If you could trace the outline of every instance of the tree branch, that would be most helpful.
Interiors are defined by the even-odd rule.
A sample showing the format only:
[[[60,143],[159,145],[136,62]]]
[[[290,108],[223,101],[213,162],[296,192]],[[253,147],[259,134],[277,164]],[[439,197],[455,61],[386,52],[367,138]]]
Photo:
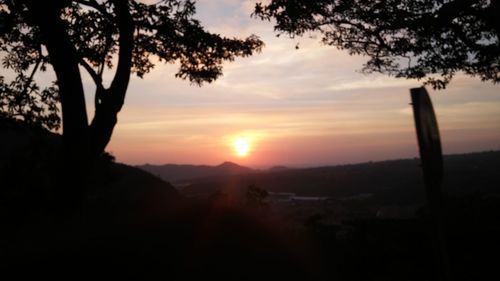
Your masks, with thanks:
[[[94,98],[94,105],[96,109],[101,105],[102,101],[105,91],[104,87],[102,83],[102,72],[99,73],[95,72],[93,68],[82,58],[80,58],[79,62],[86,70],[92,78],[95,83],[96,87],[96,90]]]
[[[102,54],[101,60],[101,64],[99,66],[98,71],[98,75],[101,76],[102,76],[106,63],[106,57],[111,47],[113,41],[112,38],[113,32],[108,30],[105,40],[105,48]]]
[[[39,66],[41,62],[42,58],[39,58],[36,63],[24,87],[22,92],[21,92],[20,96],[22,96],[28,93],[31,83],[33,80],[35,74],[38,69]]]
[[[82,65],[92,78],[98,88],[100,85],[102,88],[102,77],[83,59],[85,58],[80,57],[79,62],[80,65]]]
[[[74,2],[93,8],[109,19],[113,19],[113,16],[107,12],[103,5],[98,3],[96,0],[74,0]]]
[[[133,40],[134,25],[132,17],[129,10],[128,3],[130,1],[118,0],[113,0],[119,32],[119,58],[116,73],[109,89],[113,99],[116,112],[120,111],[123,104],[130,77],[132,65],[132,55],[134,43]]]

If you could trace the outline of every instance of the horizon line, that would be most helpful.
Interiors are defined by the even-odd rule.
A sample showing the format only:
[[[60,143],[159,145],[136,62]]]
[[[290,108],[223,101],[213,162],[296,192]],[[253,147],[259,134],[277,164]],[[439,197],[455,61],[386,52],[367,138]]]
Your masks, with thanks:
[[[140,166],[164,166],[168,165],[183,166],[198,166],[215,167],[220,166],[226,163],[230,163],[238,165],[238,166],[250,168],[258,170],[261,169],[268,170],[277,167],[282,167],[294,169],[302,169],[313,168],[326,167],[343,166],[364,164],[371,163],[375,163],[391,161],[405,160],[420,159],[419,155],[412,157],[408,157],[390,158],[382,160],[369,160],[357,162],[332,163],[330,164],[327,163],[323,164],[294,164],[290,165],[286,164],[256,165],[242,165],[238,163],[231,161],[224,161],[219,164],[214,165],[206,164],[173,163],[155,164],[148,163],[140,164],[132,164],[121,162],[121,163],[135,167]],[[472,151],[466,152],[448,153],[442,155],[446,156],[465,155],[472,154],[491,153],[500,152],[500,149],[488,149],[490,150]]]

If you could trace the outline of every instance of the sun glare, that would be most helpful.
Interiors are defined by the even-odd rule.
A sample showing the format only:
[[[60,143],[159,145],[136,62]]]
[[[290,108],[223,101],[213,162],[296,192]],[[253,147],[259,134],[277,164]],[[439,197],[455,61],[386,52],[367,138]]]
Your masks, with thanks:
[[[234,149],[237,155],[241,157],[244,157],[248,155],[250,148],[250,144],[248,139],[243,137],[238,137],[240,138],[235,139],[233,145],[234,145]]]

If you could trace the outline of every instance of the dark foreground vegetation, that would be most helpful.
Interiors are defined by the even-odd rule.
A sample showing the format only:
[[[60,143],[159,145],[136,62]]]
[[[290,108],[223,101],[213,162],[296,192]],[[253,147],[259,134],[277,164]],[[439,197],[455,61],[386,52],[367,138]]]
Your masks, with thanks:
[[[410,217],[364,216],[345,216],[331,220],[331,204],[340,204],[340,200],[326,203],[278,203],[270,201],[267,191],[257,186],[244,187],[245,192],[241,200],[232,200],[222,190],[205,197],[188,198],[166,182],[137,168],[115,163],[110,155],[100,157],[86,179],[74,179],[85,182],[86,189],[79,204],[70,212],[61,212],[60,197],[53,188],[56,179],[59,160],[58,145],[59,137],[42,130],[2,121],[0,125],[1,136],[0,241],[0,269],[4,276],[27,276],[72,279],[79,277],[100,278],[134,277],[143,279],[153,277],[169,280],[271,280],[437,280],[439,275],[434,258],[433,242],[427,214],[422,204]],[[456,193],[446,198],[446,215],[447,247],[454,280],[478,280],[499,277],[496,268],[500,231],[498,220],[500,213],[500,199],[494,192]],[[358,201],[352,201],[350,206],[355,207]]]
[[[258,218],[255,213],[220,202],[200,202],[185,199],[169,184],[141,170],[113,162],[110,156],[100,158],[86,179],[73,179],[77,181],[86,180],[86,188],[79,205],[75,205],[71,213],[61,212],[60,196],[53,187],[57,180],[59,159],[58,136],[36,128],[32,128],[13,122],[1,122],[2,141],[0,205],[0,269],[3,273],[20,277],[26,275],[36,277],[46,276],[70,279],[83,276],[95,278],[104,275],[113,278],[134,276],[141,279],[153,276],[169,280],[195,280],[201,278],[229,280],[254,280],[262,278],[282,278],[305,280],[315,279],[320,271],[311,251],[298,237],[288,235],[285,228],[270,220]]]

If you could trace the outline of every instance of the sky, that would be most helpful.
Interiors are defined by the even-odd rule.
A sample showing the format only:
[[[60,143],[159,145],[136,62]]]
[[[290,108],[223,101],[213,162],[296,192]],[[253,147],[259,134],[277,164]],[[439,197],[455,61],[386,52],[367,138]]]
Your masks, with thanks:
[[[277,37],[271,24],[250,17],[255,0],[200,0],[197,5],[197,17],[208,30],[229,37],[245,37],[256,33],[266,44],[262,53],[224,64],[224,76],[214,83],[198,87],[174,77],[177,66],[157,64],[156,68],[142,80],[136,77],[131,80],[125,106],[119,116],[119,121],[108,149],[121,162],[132,164],[161,164],[168,163],[217,165],[226,160],[254,167],[267,167],[275,165],[302,166],[328,165],[413,157],[417,157],[418,150],[408,89],[421,86],[419,81],[393,78],[382,75],[368,75],[360,73],[365,57],[353,57],[332,47],[321,45],[318,35],[310,34],[302,38],[289,39],[285,36]],[[429,89],[440,127],[444,154],[500,149],[500,86],[458,74],[446,90],[436,92]],[[233,145],[240,138],[247,139],[249,148],[246,156],[240,157]]]
[[[393,78],[378,74],[363,75],[360,70],[367,58],[350,56],[346,53],[321,44],[319,36],[311,34],[303,38],[276,37],[272,23],[249,18],[255,1],[239,0],[198,0],[197,17],[208,30],[229,37],[245,37],[255,33],[267,44],[261,53],[224,64],[224,75],[214,83],[199,87],[174,77],[177,65],[157,64],[154,70],[142,79],[135,77],[131,79],[124,107],[118,117],[118,123],[107,149],[121,162],[132,164],[163,164],[167,163],[216,165],[228,161],[259,168],[281,165],[298,167],[328,165],[417,157],[418,151],[409,93],[410,88],[422,86],[420,81]],[[457,75],[446,90],[436,91],[429,89],[439,123],[444,153],[448,154],[500,149],[500,85],[482,82],[478,79]],[[92,117],[92,80],[84,75],[84,84],[87,90],[88,114]],[[245,156],[238,155],[233,143],[246,139],[248,151]]]

